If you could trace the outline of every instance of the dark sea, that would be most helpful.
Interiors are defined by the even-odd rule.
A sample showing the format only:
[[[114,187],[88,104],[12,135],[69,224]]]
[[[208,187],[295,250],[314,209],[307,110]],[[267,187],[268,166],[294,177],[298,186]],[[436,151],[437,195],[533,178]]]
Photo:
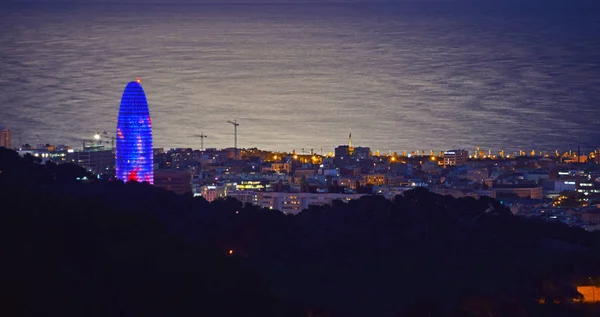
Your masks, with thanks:
[[[147,96],[153,123],[155,148],[200,147],[200,140],[192,135],[206,133],[205,147],[233,147],[233,127],[227,120],[239,120],[238,146],[275,150],[329,152],[338,144],[347,144],[350,132],[354,146],[368,146],[385,154],[390,151],[441,150],[456,148],[515,151],[547,151],[577,149],[591,150],[600,144],[600,5],[593,2],[519,1],[425,2],[421,1],[391,4],[217,5],[167,5],[153,4],[119,5],[29,4],[5,6],[0,10],[0,123],[12,129],[15,144],[59,143],[79,147],[82,139],[90,138],[97,132],[106,131],[114,135],[120,99],[126,83],[140,77]]]

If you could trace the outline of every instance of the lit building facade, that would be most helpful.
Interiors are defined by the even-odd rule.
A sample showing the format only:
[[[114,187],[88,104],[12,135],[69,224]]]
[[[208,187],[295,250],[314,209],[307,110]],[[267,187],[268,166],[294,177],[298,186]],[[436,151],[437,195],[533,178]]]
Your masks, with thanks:
[[[591,285],[592,286],[577,286],[577,290],[579,293],[583,295],[583,302],[600,302],[600,287]]]
[[[10,130],[6,127],[0,125],[0,147],[5,147],[9,149],[13,148],[12,147],[12,139]]]
[[[154,183],[153,162],[153,150],[152,127],[147,100],[143,89],[139,80],[128,83],[123,93],[120,106],[117,127],[116,150],[116,177],[124,182],[131,181]]]
[[[360,185],[366,186],[364,185],[370,184],[376,186],[381,186],[386,184],[386,178],[385,174],[369,174],[363,176],[363,180]]]
[[[211,202],[219,198],[223,198],[227,196],[228,191],[226,186],[206,185],[207,186],[202,186],[199,193],[194,193],[194,196],[200,196],[204,198],[209,202]]]
[[[228,197],[232,197],[236,199],[244,204],[249,203],[253,205],[259,205],[259,198],[260,192],[255,191],[243,190],[237,190],[233,191],[228,191],[227,194]]]
[[[460,166],[465,164],[468,158],[468,151],[464,150],[454,149],[456,150],[451,150],[444,152],[443,157],[444,161],[444,166]]]

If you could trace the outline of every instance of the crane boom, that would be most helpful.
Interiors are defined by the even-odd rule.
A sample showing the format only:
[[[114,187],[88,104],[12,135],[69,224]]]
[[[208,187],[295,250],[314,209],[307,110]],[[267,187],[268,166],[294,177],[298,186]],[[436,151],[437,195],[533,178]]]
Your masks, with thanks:
[[[201,151],[204,151],[204,138],[206,138],[209,136],[205,135],[202,131],[200,135],[195,135],[193,136],[201,138]]]

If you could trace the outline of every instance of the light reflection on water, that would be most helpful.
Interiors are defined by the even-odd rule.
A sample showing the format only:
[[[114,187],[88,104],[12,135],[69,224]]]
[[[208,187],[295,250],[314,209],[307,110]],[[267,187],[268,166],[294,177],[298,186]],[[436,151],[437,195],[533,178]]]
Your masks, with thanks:
[[[200,147],[200,140],[189,136],[205,132],[205,147],[228,147],[233,145],[232,127],[225,121],[239,119],[239,146],[280,150],[331,151],[336,144],[345,144],[351,131],[354,145],[368,146],[381,152],[482,147],[496,150],[548,150],[598,146],[600,142],[600,24],[598,11],[582,10],[532,12],[514,8],[491,9],[469,8],[444,4],[425,5],[414,4],[384,7],[362,6],[150,6],[106,7],[94,6],[12,9],[0,15],[0,123],[13,128],[16,143],[52,142],[79,145],[81,139],[103,130],[114,133],[120,96],[127,82],[141,76],[150,104],[156,147]]]

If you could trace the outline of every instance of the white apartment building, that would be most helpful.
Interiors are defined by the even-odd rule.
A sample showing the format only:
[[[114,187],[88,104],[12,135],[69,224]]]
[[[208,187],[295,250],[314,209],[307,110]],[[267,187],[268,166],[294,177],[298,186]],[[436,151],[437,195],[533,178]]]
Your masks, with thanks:
[[[457,166],[464,165],[466,162],[468,158],[468,152],[469,151],[456,149],[457,150],[451,150],[444,152],[443,158],[444,160],[444,166]]]
[[[244,190],[235,190],[233,191],[228,191],[227,194],[228,197],[232,197],[236,199],[244,204],[249,203],[255,205],[259,205],[259,197],[261,193],[261,192],[252,191]]]

